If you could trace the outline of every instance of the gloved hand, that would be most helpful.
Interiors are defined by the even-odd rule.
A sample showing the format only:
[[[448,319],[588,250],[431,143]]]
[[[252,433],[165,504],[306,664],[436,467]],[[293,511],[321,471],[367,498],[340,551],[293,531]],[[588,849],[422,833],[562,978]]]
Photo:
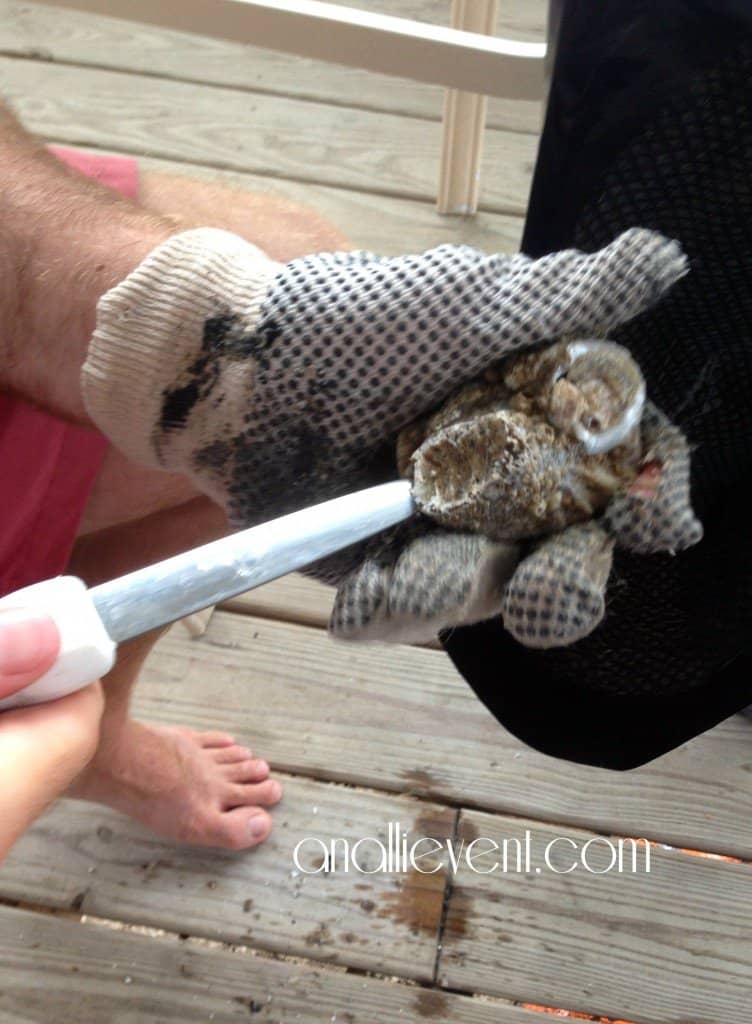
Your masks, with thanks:
[[[233,526],[244,527],[395,475],[393,444],[398,430],[505,354],[567,335],[598,336],[651,306],[687,269],[678,244],[644,228],[629,230],[599,252],[588,255],[570,249],[534,261],[524,256],[488,255],[466,247],[441,246],[422,255],[387,259],[363,252],[312,255],[281,266],[238,237],[215,229],[198,229],[172,237],[156,249],[132,274],[99,301],[96,328],[82,373],[83,396],[93,421],[126,455],[143,463],[185,473],[227,510]],[[349,560],[328,560],[318,575],[336,581]]]
[[[330,631],[340,639],[355,641],[428,642],[443,628],[476,623],[499,615],[506,629],[524,646],[546,648],[568,645],[591,633],[602,620],[615,545],[638,554],[677,553],[702,539],[702,527],[691,509],[689,448],[683,434],[658,410],[648,402],[640,424],[642,454],[637,477],[609,501],[602,516],[565,528],[529,545],[460,532],[447,532],[425,518],[407,527],[400,527],[369,543],[362,563],[340,582],[330,621]]]

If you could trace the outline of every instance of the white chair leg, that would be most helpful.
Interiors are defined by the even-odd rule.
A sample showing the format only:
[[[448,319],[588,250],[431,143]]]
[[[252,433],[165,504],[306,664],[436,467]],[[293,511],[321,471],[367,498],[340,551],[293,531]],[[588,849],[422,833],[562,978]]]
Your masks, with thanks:
[[[442,214],[468,215],[477,211],[480,182],[480,169],[487,104],[487,96],[450,89],[446,91],[444,101],[442,146],[437,209]],[[494,33],[498,11],[498,0],[452,0],[452,28],[490,35]]]

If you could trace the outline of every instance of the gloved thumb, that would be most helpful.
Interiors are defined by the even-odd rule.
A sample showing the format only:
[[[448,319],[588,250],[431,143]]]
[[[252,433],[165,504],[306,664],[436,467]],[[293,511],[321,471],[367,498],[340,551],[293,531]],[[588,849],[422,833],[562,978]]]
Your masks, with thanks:
[[[0,699],[8,696],[27,686],[38,678],[55,662],[60,646],[60,636],[54,620],[35,611],[14,607],[0,610]]]

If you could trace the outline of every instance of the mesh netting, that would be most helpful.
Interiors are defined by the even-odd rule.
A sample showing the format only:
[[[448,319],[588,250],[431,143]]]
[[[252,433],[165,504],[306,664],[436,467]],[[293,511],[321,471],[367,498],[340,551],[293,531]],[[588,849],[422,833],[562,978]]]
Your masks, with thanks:
[[[571,243],[591,251],[628,226],[643,225],[679,239],[690,259],[691,271],[658,306],[613,333],[614,338],[632,350],[645,374],[651,399],[685,431],[692,447],[692,500],[706,533],[702,543],[678,556],[639,556],[617,551],[604,621],[592,636],[556,654],[515,651],[500,627],[451,641],[465,646],[477,642],[506,669],[533,681],[537,676],[610,694],[677,694],[706,683],[713,674],[751,646],[748,635],[752,602],[752,538],[745,496],[752,481],[752,341],[752,46],[749,27],[726,23],[725,31],[699,38],[711,20],[684,25],[676,3],[655,32],[661,45],[650,35],[654,16],[644,11],[613,14],[613,38],[599,37],[598,14],[590,25],[590,45],[602,48],[590,66],[587,53],[564,53],[554,86],[554,109],[548,120],[526,239],[529,252]],[[568,61],[578,60],[591,77],[580,112],[566,103]],[[573,212],[546,220],[543,207],[557,203]],[[673,71],[665,33],[676,42],[678,73]],[[582,18],[579,39],[587,41]],[[706,17],[723,20],[715,10]]]

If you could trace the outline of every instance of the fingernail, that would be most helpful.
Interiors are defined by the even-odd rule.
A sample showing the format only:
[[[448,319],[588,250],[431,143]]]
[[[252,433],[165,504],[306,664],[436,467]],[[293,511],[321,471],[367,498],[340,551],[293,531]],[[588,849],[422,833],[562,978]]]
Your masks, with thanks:
[[[252,817],[249,822],[249,830],[252,836],[258,837],[264,834],[267,830],[268,827],[267,816],[262,813]]]
[[[60,643],[59,633],[53,619],[28,609],[14,607],[0,610],[0,672],[9,675],[32,671],[39,665],[50,660]]]

